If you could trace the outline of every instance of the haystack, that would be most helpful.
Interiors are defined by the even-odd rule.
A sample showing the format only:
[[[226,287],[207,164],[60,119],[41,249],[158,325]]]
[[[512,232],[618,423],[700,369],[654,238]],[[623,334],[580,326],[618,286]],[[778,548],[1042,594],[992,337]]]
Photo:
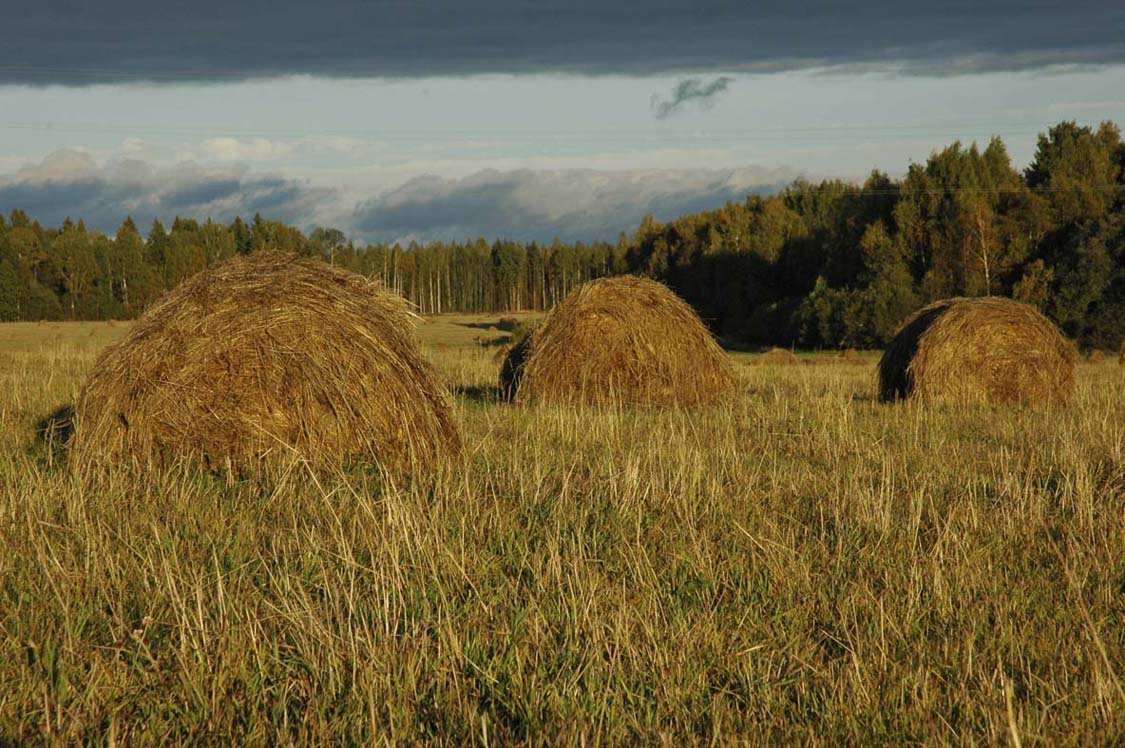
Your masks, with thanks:
[[[411,333],[416,319],[404,300],[373,282],[318,261],[277,253],[262,253],[237,258],[187,280],[146,313],[123,340],[102,352],[78,398],[71,458],[79,469],[131,466],[145,470],[180,462],[245,474],[300,458],[318,468],[340,465],[351,459],[371,460],[390,470],[415,472],[460,449],[460,436],[449,396],[433,368],[421,355]]]
[[[754,360],[754,364],[758,365],[777,366],[798,365],[800,361],[793,351],[783,348],[776,347],[768,349]]]
[[[1030,306],[1004,298],[951,298],[927,306],[906,320],[891,341],[879,364],[879,395],[885,400],[912,397],[928,401],[983,402],[998,404],[1033,403],[1058,404],[1068,401],[1075,388],[1077,351],[1044,316]]]
[[[623,276],[592,281],[576,289],[551,311],[541,326],[510,352],[501,373],[501,390],[513,393],[515,402],[587,403],[628,403],[652,406],[694,407],[716,403],[732,392],[737,382],[732,365],[695,312],[664,285],[641,277]]]
[[[1095,349],[1089,352],[1086,357],[1086,361],[1089,363],[1094,364],[1102,363],[1105,359],[1104,353],[1100,350]]]

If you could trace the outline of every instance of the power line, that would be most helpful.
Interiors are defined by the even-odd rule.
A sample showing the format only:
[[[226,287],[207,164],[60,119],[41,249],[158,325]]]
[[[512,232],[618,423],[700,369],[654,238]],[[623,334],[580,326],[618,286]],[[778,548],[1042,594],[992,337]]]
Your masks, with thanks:
[[[206,82],[208,80],[224,79],[238,81],[254,79],[296,77],[303,74],[285,73],[251,73],[231,71],[215,71],[204,69],[171,69],[155,70],[78,67],[56,67],[8,64],[0,66],[0,76],[11,74],[51,77],[58,76],[75,76],[99,80],[104,79],[119,82],[130,80],[140,82],[166,80],[174,80]]]
[[[848,189],[848,194],[868,196],[902,196],[925,195],[939,196],[967,194],[997,195],[1002,194],[1020,194],[1025,192],[1029,194],[1063,194],[1084,191],[1107,192],[1121,191],[1125,194],[1125,184],[1105,184],[1101,185],[1083,185],[1079,187],[1046,187],[1042,186],[1032,187],[1025,185],[1007,188],[970,188],[966,187],[948,188],[916,189],[904,187],[897,189],[892,188],[882,189]],[[791,185],[778,193],[784,192],[792,187]],[[818,183],[810,183],[815,188]]]
[[[899,136],[925,136],[949,138],[995,136],[1000,130],[1006,135],[1038,134],[1043,128],[1026,125],[981,126],[977,129],[961,128],[952,131],[927,125],[917,126],[862,126],[774,128],[757,128],[734,130],[586,129],[542,129],[478,131],[470,130],[435,130],[368,128],[285,128],[267,127],[250,129],[215,126],[162,126],[99,122],[95,123],[6,121],[0,123],[0,127],[11,130],[89,134],[150,135],[183,135],[229,137],[254,137],[273,136],[299,138],[318,137],[348,137],[384,140],[425,142],[451,138],[465,138],[485,141],[623,139],[718,141],[775,141],[779,142],[846,141]]]

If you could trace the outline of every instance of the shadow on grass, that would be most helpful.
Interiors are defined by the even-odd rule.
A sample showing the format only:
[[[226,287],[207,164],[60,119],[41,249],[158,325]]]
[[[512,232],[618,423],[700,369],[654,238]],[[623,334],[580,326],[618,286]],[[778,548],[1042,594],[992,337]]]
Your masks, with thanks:
[[[75,413],[74,406],[68,404],[60,407],[36,423],[36,434],[38,439],[50,446],[65,447],[69,442],[74,432],[74,417]]]
[[[458,397],[477,403],[489,404],[505,402],[501,388],[498,386],[458,386],[453,389],[454,394]]]
[[[495,338],[487,339],[478,339],[477,342],[478,346],[485,348],[497,348],[510,345],[514,336],[510,335],[502,335]]]
[[[47,465],[51,466],[57,462],[64,462],[66,458],[66,452],[74,432],[74,419],[75,411],[73,405],[68,404],[60,407],[36,423],[36,436],[38,441],[44,448]]]
[[[493,321],[462,322],[454,323],[459,326],[472,329],[491,330],[498,330],[504,332],[512,332],[518,328],[520,324],[519,320],[513,317],[501,317]]]

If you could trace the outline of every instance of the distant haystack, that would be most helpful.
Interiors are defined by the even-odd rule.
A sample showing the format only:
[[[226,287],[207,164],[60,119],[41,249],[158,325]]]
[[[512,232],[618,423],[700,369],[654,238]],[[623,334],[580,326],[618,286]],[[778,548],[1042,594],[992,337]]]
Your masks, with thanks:
[[[575,290],[556,306],[537,330],[512,348],[501,372],[501,388],[517,402],[598,403],[622,402],[646,405],[688,407],[714,404],[730,394],[737,383],[731,363],[694,311],[663,284],[637,277],[623,276],[592,281]]]
[[[1059,404],[1068,401],[1075,388],[1077,351],[1044,316],[1030,306],[1004,298],[949,298],[925,307],[904,322],[886,350],[879,364],[880,398],[887,400],[910,397],[928,401],[987,402],[998,404],[1033,403]]]
[[[1102,363],[1105,359],[1104,353],[1100,350],[1095,349],[1087,354],[1086,360],[1088,363],[1095,364]]]
[[[796,365],[800,363],[798,358],[790,349],[775,347],[768,350],[754,359],[753,364],[758,365],[779,366]]]
[[[413,341],[414,316],[403,299],[358,276],[316,261],[273,252],[237,258],[188,280],[145,314],[122,341],[104,350],[78,398],[71,458],[80,470],[126,466],[146,470],[174,463],[200,464],[211,469],[249,472],[297,458],[318,467],[339,465],[352,458],[372,460],[391,470],[414,472],[460,449],[460,436],[449,395]]]

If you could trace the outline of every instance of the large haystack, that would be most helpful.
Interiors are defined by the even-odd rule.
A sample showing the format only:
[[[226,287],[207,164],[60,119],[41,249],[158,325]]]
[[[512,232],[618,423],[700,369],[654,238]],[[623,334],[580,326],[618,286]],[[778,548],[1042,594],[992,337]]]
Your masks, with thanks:
[[[262,253],[233,260],[189,279],[144,315],[122,341],[103,351],[79,396],[71,457],[79,469],[131,466],[144,470],[178,462],[244,473],[302,458],[318,468],[340,465],[350,458],[370,459],[391,470],[413,472],[460,448],[460,437],[449,395],[413,341],[414,316],[404,300],[363,278],[320,262],[277,253]]]
[[[625,276],[592,281],[575,290],[553,309],[542,325],[510,353],[501,374],[501,388],[519,402],[539,401],[561,403],[630,403],[643,405],[688,407],[713,404],[732,392],[736,381],[731,363],[694,311],[664,285],[644,278]]]
[[[880,397],[885,400],[912,397],[927,401],[986,402],[997,404],[1034,403],[1058,404],[1069,400],[1075,387],[1077,351],[1044,316],[1030,306],[1004,298],[950,298],[925,307],[904,322],[889,345],[879,364]]]

